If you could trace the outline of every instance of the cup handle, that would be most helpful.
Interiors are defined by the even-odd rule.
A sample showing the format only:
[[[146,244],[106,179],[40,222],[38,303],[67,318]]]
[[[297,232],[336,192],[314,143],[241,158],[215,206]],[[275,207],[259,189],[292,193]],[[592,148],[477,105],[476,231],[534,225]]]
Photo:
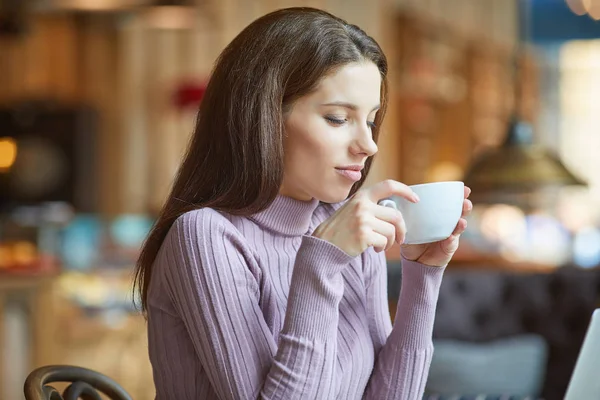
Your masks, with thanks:
[[[378,202],[378,205],[384,206],[385,207],[392,208],[397,210],[397,207],[395,202],[391,200],[387,199],[383,199]]]

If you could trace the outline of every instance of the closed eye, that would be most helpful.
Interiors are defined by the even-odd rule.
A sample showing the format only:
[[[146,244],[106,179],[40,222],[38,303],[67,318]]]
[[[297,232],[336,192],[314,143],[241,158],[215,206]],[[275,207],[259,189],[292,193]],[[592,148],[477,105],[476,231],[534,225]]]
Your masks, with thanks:
[[[344,124],[344,123],[348,121],[345,119],[341,119],[330,116],[325,116],[324,118],[330,123],[334,125],[340,126]]]
[[[347,119],[342,119],[331,116],[325,116],[324,118],[330,123],[337,126],[341,126],[347,122]],[[370,129],[375,129],[377,125],[376,125],[374,121],[367,121],[367,125],[368,125]]]

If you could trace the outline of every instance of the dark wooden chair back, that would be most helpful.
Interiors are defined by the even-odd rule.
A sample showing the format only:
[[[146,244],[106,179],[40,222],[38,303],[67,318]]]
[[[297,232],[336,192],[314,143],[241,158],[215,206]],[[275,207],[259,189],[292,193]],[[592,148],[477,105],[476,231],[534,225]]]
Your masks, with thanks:
[[[51,365],[36,369],[29,374],[25,382],[24,388],[25,400],[76,400],[80,399],[89,400],[102,400],[99,391],[107,396],[112,400],[132,400],[131,396],[117,383],[110,378],[98,372],[88,369],[80,367],[67,365]],[[64,390],[63,395],[49,384],[58,382],[68,382],[72,383]]]

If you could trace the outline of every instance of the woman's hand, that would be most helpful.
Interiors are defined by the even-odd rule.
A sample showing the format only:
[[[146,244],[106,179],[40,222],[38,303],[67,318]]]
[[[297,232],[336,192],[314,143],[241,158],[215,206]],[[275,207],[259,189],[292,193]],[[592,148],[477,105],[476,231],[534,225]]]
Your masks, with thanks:
[[[402,197],[412,202],[418,202],[419,200],[415,193],[406,185],[393,180],[386,180],[364,189],[359,190],[334,214],[315,229],[313,236],[330,242],[351,256],[357,256],[371,246],[378,252],[389,249],[395,242],[403,243],[406,232],[406,225],[400,212],[395,209],[378,205],[379,201],[394,195]]]
[[[464,217],[469,215],[473,207],[471,202],[468,198],[471,192],[470,188],[465,187],[465,199],[463,203],[463,210],[462,215],[454,231],[450,237],[444,240],[432,243],[412,245],[408,244],[402,245],[401,253],[405,259],[419,262],[419,263],[431,266],[445,266],[449,262],[459,246],[459,238],[466,228],[468,223]]]

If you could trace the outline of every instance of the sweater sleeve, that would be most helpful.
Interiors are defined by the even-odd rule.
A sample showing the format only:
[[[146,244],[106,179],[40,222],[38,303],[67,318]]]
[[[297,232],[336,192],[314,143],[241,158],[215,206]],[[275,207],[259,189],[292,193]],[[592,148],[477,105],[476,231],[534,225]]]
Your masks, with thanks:
[[[337,342],[338,306],[343,294],[341,271],[351,260],[350,256],[327,242],[308,236],[304,237],[296,258],[283,328],[276,343],[259,306],[260,294],[256,262],[240,234],[230,222],[215,211],[201,210],[186,214],[177,220],[165,240],[164,273],[167,290],[188,332],[197,356],[207,375],[219,399],[283,399],[332,398],[336,383],[335,370]]]
[[[367,286],[366,291],[368,312],[371,316],[370,327],[376,354],[374,369],[365,393],[364,399],[389,400],[393,399],[411,400],[422,399],[433,353],[432,337],[436,305],[444,268],[432,267],[402,259],[402,277],[401,290],[394,325],[391,326],[387,295],[387,275],[385,257],[383,253],[378,254],[369,249],[364,258],[365,270],[369,275],[366,280]]]

